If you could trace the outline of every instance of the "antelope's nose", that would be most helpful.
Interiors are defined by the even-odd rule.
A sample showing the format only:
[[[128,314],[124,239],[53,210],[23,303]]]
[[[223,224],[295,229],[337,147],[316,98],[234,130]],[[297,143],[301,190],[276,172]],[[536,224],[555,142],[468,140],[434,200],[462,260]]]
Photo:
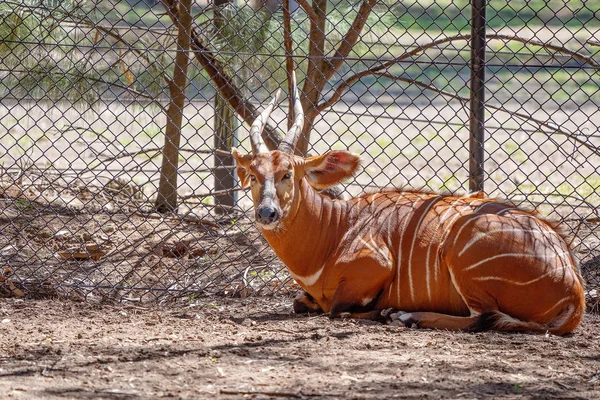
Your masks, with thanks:
[[[268,225],[274,222],[278,219],[278,214],[276,209],[268,206],[264,206],[257,209],[256,214],[256,218],[259,223],[264,225]]]

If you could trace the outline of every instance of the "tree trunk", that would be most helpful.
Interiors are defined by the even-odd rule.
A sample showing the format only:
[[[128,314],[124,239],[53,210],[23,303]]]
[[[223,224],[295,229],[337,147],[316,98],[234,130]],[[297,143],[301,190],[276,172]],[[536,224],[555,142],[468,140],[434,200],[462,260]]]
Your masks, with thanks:
[[[326,26],[327,12],[327,0],[313,0],[312,5],[316,17],[316,21],[311,21],[309,36],[309,55],[307,71],[301,96],[302,104],[305,114],[305,123],[296,147],[296,154],[305,156],[309,146],[310,140],[310,133],[313,127],[314,121],[318,114],[316,107],[318,105],[322,92],[327,80],[322,74],[328,63],[325,59]]]
[[[221,195],[215,196],[215,213],[220,214],[225,214],[231,211],[231,207],[235,206],[237,199],[236,192],[230,191],[235,187],[234,167],[234,160],[231,155],[223,156],[225,155],[214,154],[214,191],[217,192],[229,191],[231,192]],[[230,152],[235,143],[236,116],[229,106],[229,102],[223,98],[223,94],[219,90],[215,93],[214,108],[215,112],[214,119],[214,149]],[[214,4],[216,8],[214,12],[214,21],[215,29],[218,30],[223,26],[224,22],[220,12],[220,7],[233,2],[230,0],[214,0]],[[233,167],[231,168],[219,168],[221,167]]]
[[[178,30],[177,43],[177,51],[173,79],[169,84],[170,102],[167,111],[167,120],[165,134],[165,142],[162,154],[162,162],[158,192],[155,206],[158,212],[169,212],[177,209],[177,188],[179,148],[180,144],[183,113],[186,98],[185,91],[187,84],[187,71],[190,59],[188,53],[190,45],[191,28],[192,24],[191,8],[192,0],[171,0],[169,9],[171,13],[176,12],[176,16],[173,20]]]

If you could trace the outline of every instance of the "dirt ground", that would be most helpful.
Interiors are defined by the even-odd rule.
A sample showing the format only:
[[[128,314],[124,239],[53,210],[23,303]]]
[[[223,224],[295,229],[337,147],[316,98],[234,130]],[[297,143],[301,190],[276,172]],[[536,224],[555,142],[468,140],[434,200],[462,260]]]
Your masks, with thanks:
[[[331,321],[325,316],[294,315],[291,311],[291,299],[282,297],[259,297],[243,299],[210,298],[186,308],[164,309],[104,305],[46,300],[3,299],[0,303],[0,393],[2,398],[37,399],[260,398],[453,399],[600,399],[600,317],[587,314],[584,324],[571,337],[558,337],[541,335],[485,333],[471,334],[408,329],[350,320]]]

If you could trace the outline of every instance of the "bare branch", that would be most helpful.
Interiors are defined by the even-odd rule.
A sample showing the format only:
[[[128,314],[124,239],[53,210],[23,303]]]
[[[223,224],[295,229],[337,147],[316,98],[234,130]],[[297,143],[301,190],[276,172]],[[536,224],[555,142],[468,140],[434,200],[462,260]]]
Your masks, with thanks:
[[[586,44],[588,44],[592,46],[596,46],[600,47],[600,42],[597,42],[592,40],[588,40],[587,42],[586,40]]]
[[[529,115],[513,111],[501,106],[497,106],[486,104],[486,108],[492,109],[507,113],[512,116],[517,117],[528,122],[533,122],[541,127],[543,127],[565,136],[573,140],[587,148],[594,153],[600,155],[600,149],[593,146],[581,139],[575,134],[564,130],[557,126],[537,119]],[[377,73],[375,75],[401,81],[421,87],[427,90],[430,90],[442,95],[447,96],[459,101],[465,105],[470,100],[467,98],[438,89],[432,86],[415,80],[402,77],[398,77],[388,73],[383,72]],[[548,134],[546,131],[540,130],[542,132]]]
[[[337,103],[345,91],[356,81],[366,76],[375,74],[381,71],[387,70],[391,66],[399,62],[414,56],[429,49],[437,47],[443,44],[459,41],[469,41],[472,36],[459,34],[459,35],[443,38],[417,47],[404,53],[397,57],[358,73],[346,79],[338,86],[333,94],[328,100],[321,103],[317,106],[318,112],[321,112]],[[487,35],[487,40],[493,40],[516,41],[526,44],[539,46],[545,49],[567,54],[578,60],[590,65],[596,69],[600,69],[600,65],[591,58],[561,46],[544,43],[536,40],[520,38],[515,36],[501,35]]]
[[[212,52],[203,44],[201,38],[202,36],[196,26],[191,30],[191,48],[196,60],[209,76],[223,97],[243,120],[250,126],[259,115],[257,108],[246,100],[232,81],[225,73],[225,68],[220,61],[216,59]],[[263,140],[269,149],[276,149],[284,135],[271,125],[267,123],[262,133]],[[165,6],[169,8],[170,12],[170,16],[175,24],[177,17],[177,9],[174,5],[178,0],[163,0]]]
[[[86,19],[80,19],[78,22],[102,32],[108,35],[128,47],[128,49],[138,55],[142,59],[150,66],[151,62],[143,52],[133,46],[126,40],[117,32],[113,31],[113,29],[106,28],[97,24],[90,20]],[[162,72],[160,74],[165,81],[167,85],[171,85],[172,81],[171,80],[166,73]]]
[[[371,12],[377,0],[365,0],[362,4],[353,22],[332,59],[327,65],[323,73],[328,81],[339,69],[356,44]]]
[[[223,97],[244,121],[250,126],[260,114],[255,106],[244,99],[242,95],[229,77],[224,74],[225,69],[222,65],[202,43],[197,32],[193,29],[192,34],[192,49],[197,60],[207,73]],[[267,122],[261,136],[269,149],[276,149],[284,135]]]
[[[427,90],[430,90],[442,95],[450,97],[456,100],[458,100],[462,103],[468,103],[470,98],[463,97],[456,94],[452,93],[439,89],[435,88],[435,87],[416,80],[402,77],[395,76],[389,73],[385,72],[378,72],[373,75],[375,75],[404,82],[418,86],[423,88]]]
[[[313,8],[310,6],[306,0],[297,0],[297,2],[304,10],[307,14],[311,22],[311,24],[316,24],[318,19],[318,17],[315,12]]]
[[[130,86],[126,86],[118,83],[105,81],[101,79],[96,78],[87,76],[86,79],[89,79],[91,81],[117,87],[122,89],[136,96],[148,99],[152,102],[162,110],[164,111],[165,107],[161,105],[159,101],[157,101],[156,97],[150,95],[136,90],[131,88]]]

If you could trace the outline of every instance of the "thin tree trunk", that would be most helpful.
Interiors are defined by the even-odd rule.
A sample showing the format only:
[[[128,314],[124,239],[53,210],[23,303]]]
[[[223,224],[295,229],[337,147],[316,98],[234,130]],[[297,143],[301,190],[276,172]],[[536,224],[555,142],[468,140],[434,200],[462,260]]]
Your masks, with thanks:
[[[332,78],[339,69],[360,38],[361,33],[377,0],[364,0],[353,22],[332,58],[325,57],[325,50],[326,32],[325,28],[327,13],[327,0],[313,0],[312,7],[309,11],[312,16],[309,40],[309,57],[307,75],[303,89],[303,99],[302,104],[305,111],[305,123],[297,145],[296,152],[301,155],[305,155],[310,144],[310,136],[316,119],[320,114],[318,107],[327,81]]]
[[[215,207],[214,211],[218,214],[222,214],[230,212],[237,199],[237,192],[227,192],[235,187],[234,169],[218,168],[225,166],[234,166],[234,158],[230,155],[225,156],[215,153],[214,158],[214,164],[215,170],[213,171],[215,192],[225,192],[227,193],[221,195],[215,196]],[[214,107],[214,148],[220,150],[229,152],[234,145],[236,116],[229,106],[228,101],[224,98],[222,93],[218,90],[215,94]],[[216,8],[214,12],[214,24],[216,30],[222,29],[224,22],[219,8],[233,1],[229,0],[214,0],[214,4]],[[222,205],[227,207],[218,207]]]
[[[292,80],[292,74],[294,71],[294,61],[292,56],[293,48],[293,42],[291,28],[290,0],[283,0],[282,6],[283,8],[284,43],[286,58],[286,67],[288,84],[289,102],[289,109],[287,129],[289,130],[292,126],[295,117],[294,113],[292,93],[293,93]]]
[[[306,77],[301,96],[301,100],[305,115],[305,121],[304,126],[296,147],[296,153],[305,156],[308,149],[310,138],[310,133],[313,127],[314,121],[318,114],[316,107],[318,104],[324,87],[327,81],[323,75],[327,62],[325,58],[326,25],[327,9],[327,4],[328,0],[313,0],[312,7],[316,20],[311,20],[309,36],[309,57]]]
[[[187,71],[190,60],[188,53],[190,45],[190,37],[192,23],[191,8],[192,0],[171,0],[168,8],[170,13],[176,15],[174,22],[178,30],[177,43],[177,51],[173,79],[169,86],[170,96],[170,103],[167,110],[167,120],[165,134],[165,142],[162,155],[162,162],[158,192],[155,206],[158,212],[167,212],[174,211],[177,207],[177,187],[179,150],[184,106],[186,98],[185,91],[187,84]]]
[[[205,71],[211,79],[217,90],[221,93],[222,97],[228,101],[230,106],[245,123],[251,125],[260,114],[256,107],[245,99],[239,90],[225,72],[224,66],[202,42],[201,34],[196,27],[191,30],[191,49],[194,53],[196,60]],[[262,136],[265,143],[269,149],[276,149],[283,138],[283,133],[269,123],[267,123],[263,131]],[[164,6],[174,25],[178,26],[180,17],[177,6],[178,0],[162,0]]]

